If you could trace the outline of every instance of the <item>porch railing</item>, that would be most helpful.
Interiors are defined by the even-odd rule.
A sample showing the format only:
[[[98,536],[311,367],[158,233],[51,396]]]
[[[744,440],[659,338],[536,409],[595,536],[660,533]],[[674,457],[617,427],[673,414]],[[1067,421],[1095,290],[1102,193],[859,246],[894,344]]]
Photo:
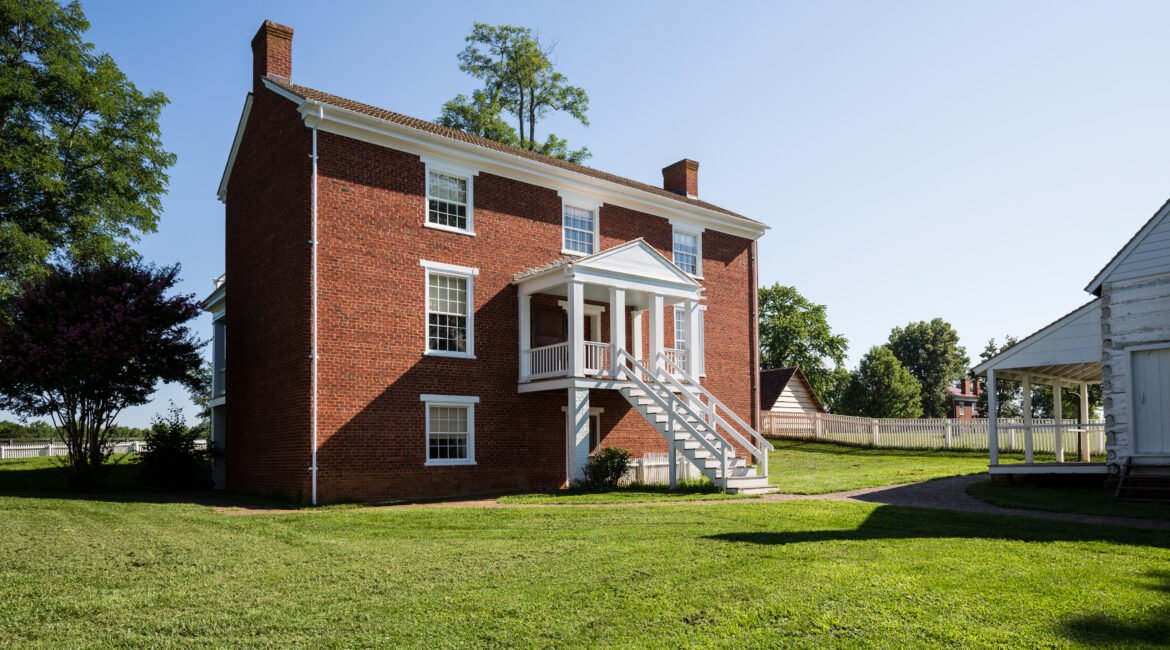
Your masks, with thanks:
[[[601,374],[607,372],[611,366],[612,352],[612,346],[608,343],[586,341],[584,344],[585,358],[584,365],[585,372],[589,374]]]
[[[568,341],[529,349],[523,351],[522,366],[522,376],[527,379],[537,379],[554,376],[564,376],[568,371]]]
[[[671,348],[667,348],[662,351],[662,353],[668,363],[675,368],[682,369],[686,368],[687,360],[687,350]]]

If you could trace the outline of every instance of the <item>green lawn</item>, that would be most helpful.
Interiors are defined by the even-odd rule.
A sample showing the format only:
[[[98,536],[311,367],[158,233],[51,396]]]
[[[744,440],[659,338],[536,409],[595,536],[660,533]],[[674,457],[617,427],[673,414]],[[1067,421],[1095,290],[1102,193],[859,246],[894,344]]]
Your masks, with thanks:
[[[1016,485],[1001,485],[988,482],[982,482],[971,486],[967,491],[973,496],[989,503],[1002,506],[1056,512],[1170,520],[1170,504],[1166,503],[1115,500],[1113,491],[1099,488],[1075,487],[1047,487]]]
[[[988,457],[986,452],[942,451],[915,451],[888,449],[876,449],[810,442],[773,440],[776,449],[769,457],[769,480],[784,493],[799,494],[819,494],[863,488],[914,482],[936,478],[988,471]]]
[[[709,483],[693,485],[680,485],[674,492],[664,485],[641,485],[624,487],[609,491],[601,492],[586,490],[565,490],[553,493],[539,493],[503,496],[497,500],[502,503],[514,504],[570,505],[585,504],[639,503],[644,502],[718,500],[756,498],[752,495],[734,495],[721,493]]]

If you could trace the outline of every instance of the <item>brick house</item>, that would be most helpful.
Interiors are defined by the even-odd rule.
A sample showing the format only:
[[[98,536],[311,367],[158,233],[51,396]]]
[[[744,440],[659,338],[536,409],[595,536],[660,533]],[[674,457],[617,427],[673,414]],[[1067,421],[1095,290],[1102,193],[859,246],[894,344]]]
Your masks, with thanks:
[[[964,377],[958,386],[949,386],[949,412],[947,417],[954,419],[974,419],[976,415],[976,410],[979,400],[979,382]]]
[[[601,446],[621,446],[638,455],[675,450],[728,492],[766,490],[766,441],[756,433],[759,403],[756,316],[757,242],[768,226],[698,199],[698,163],[686,159],[665,168],[660,188],[512,147],[292,83],[292,29],[266,21],[253,39],[253,78],[219,189],[226,215],[226,273],[204,305],[215,320],[213,436],[224,453],[215,470],[221,488],[317,501],[389,499],[563,487],[581,478],[587,455]]]

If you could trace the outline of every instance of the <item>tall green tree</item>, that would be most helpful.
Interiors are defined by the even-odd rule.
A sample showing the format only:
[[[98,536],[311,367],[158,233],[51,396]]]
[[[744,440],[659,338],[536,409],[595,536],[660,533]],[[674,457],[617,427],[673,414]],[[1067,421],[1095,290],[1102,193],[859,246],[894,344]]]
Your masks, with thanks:
[[[61,5],[51,0],[0,0],[0,295],[13,291],[23,278],[42,272],[51,259],[107,259],[128,254],[139,233],[155,231],[168,178],[166,172],[176,159],[162,147],[158,117],[167,100],[160,92],[139,92],[108,55],[98,52],[82,38],[89,25],[78,2]]]
[[[921,387],[921,400],[923,416],[935,418],[946,417],[950,401],[948,388],[965,376],[970,362],[965,349],[959,343],[959,336],[952,326],[941,318],[936,318],[930,321],[921,321],[892,329],[888,344],[889,348],[902,364],[918,381]]]
[[[857,370],[853,373],[842,397],[840,410],[843,414],[877,418],[917,418],[922,416],[921,397],[921,386],[915,378],[901,363],[888,346],[874,346],[862,359]]]
[[[841,389],[848,380],[848,375],[843,366],[849,343],[843,335],[833,332],[828,322],[826,306],[809,301],[795,288],[777,283],[769,287],[763,287],[758,291],[761,365],[764,369],[799,366],[825,404],[832,408]]]
[[[587,148],[571,150],[566,140],[550,133],[543,142],[537,142],[536,124],[551,113],[562,111],[588,127],[588,96],[582,88],[568,84],[568,79],[554,68],[551,58],[554,47],[546,44],[529,28],[510,25],[491,25],[476,22],[466,40],[468,44],[458,56],[461,70],[482,81],[485,85],[468,96],[461,94],[444,104],[437,123],[471,132],[488,138],[578,163],[588,159],[591,155]],[[516,128],[511,127],[503,117],[506,112],[515,120]]]

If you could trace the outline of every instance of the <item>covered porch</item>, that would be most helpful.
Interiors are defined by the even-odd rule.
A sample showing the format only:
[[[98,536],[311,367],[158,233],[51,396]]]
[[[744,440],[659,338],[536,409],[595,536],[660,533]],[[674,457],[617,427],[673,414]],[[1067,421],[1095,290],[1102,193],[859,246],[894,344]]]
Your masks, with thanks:
[[[701,285],[639,238],[591,256],[562,260],[516,275],[518,295],[519,380],[522,392],[563,387],[563,379],[621,380],[623,351],[652,372],[680,370],[696,378],[702,374]],[[674,307],[672,346],[666,347],[667,307]]]
[[[1104,422],[1094,419],[1090,407],[1090,387],[1102,380],[1100,305],[1095,299],[974,368],[975,375],[986,377],[989,425],[989,470],[992,475],[1057,474],[1106,474]],[[1048,405],[1053,418],[1041,420],[1034,417],[1033,386],[1050,386],[1052,403]],[[1002,417],[1003,405],[999,404],[1005,384],[1020,388],[1020,417]],[[1064,393],[1071,388],[1077,396],[1076,416],[1072,418],[1064,407]],[[1023,463],[1006,456],[1007,451],[1023,452]]]

